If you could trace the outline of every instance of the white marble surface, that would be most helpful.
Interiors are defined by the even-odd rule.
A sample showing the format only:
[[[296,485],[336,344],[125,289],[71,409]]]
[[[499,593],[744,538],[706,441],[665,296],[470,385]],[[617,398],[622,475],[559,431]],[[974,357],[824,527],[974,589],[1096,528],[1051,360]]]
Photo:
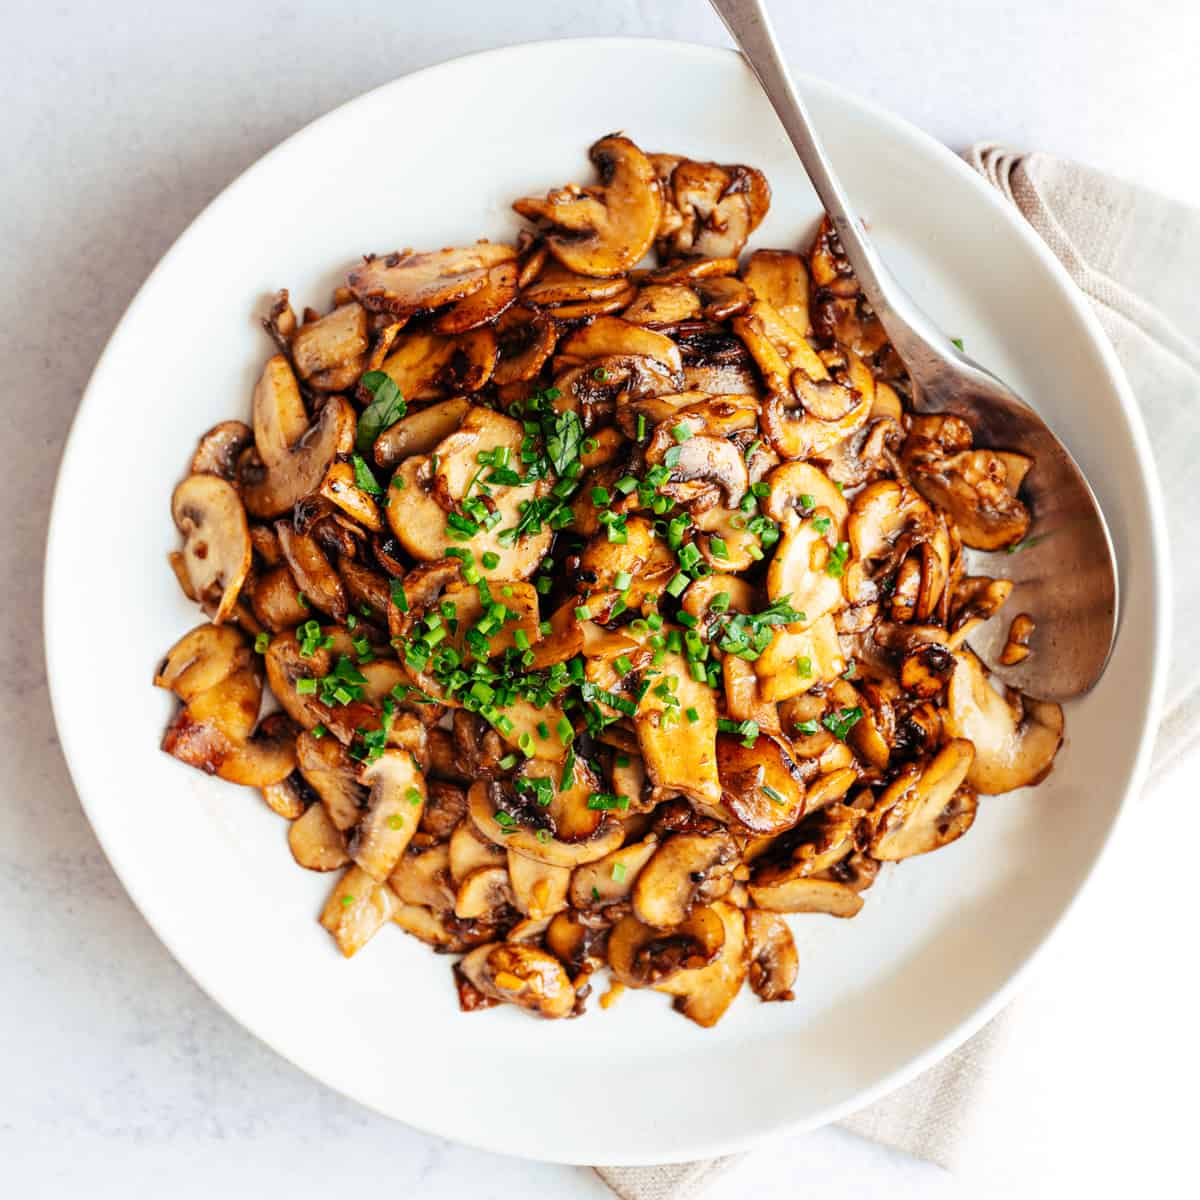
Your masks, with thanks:
[[[298,1072],[237,1027],[179,969],[134,910],[91,836],[64,768],[49,714],[40,642],[40,569],[47,508],[64,435],[93,361],[138,284],[183,227],[229,180],[280,139],[339,102],[396,75],[464,52],[522,40],[611,33],[725,41],[701,0],[441,0],[436,4],[372,0],[170,3],[7,2],[3,4],[0,223],[6,270],[0,305],[5,383],[3,432],[9,500],[0,547],[0,628],[9,651],[6,685],[0,691],[0,752],[5,788],[0,813],[0,1158],[5,1196],[241,1196],[283,1192],[297,1200],[368,1189],[398,1196],[605,1196],[589,1172],[489,1156],[426,1137],[366,1112]],[[1105,1194],[1119,1186],[1180,1183],[1188,1160],[1189,1079],[1199,1062],[1186,866],[1162,840],[1185,835],[1183,782],[1155,807],[1150,851],[1131,843],[1133,870],[1118,862],[1032,984],[1040,1003],[982,1103],[1000,1106],[1015,1136],[1003,1154],[983,1150],[960,1179],[833,1130],[777,1142],[715,1187],[713,1197],[832,1192],[844,1197]],[[983,136],[1072,155],[1200,202],[1200,159],[1178,152],[1186,114],[1200,111],[1200,84],[1192,61],[1200,29],[1193,0],[1038,2],[1034,0],[879,0],[830,5],[775,1],[791,59],[903,114],[957,148]],[[1118,885],[1137,877],[1136,904]],[[1146,877],[1151,854],[1166,868]],[[79,579],[82,606],[94,581]]]

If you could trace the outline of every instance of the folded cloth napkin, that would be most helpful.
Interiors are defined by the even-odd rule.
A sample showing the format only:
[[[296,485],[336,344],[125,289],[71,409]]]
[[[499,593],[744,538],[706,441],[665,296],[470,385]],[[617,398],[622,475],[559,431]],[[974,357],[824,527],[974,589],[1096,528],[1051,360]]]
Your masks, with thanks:
[[[1200,456],[1200,344],[1194,336],[1200,322],[1200,211],[1078,164],[1042,153],[1020,154],[996,144],[982,142],[967,152],[967,162],[1016,206],[1062,262],[1091,303],[1121,361],[1143,413],[1164,489],[1173,564],[1200,564],[1200,526],[1195,520],[1191,485]],[[971,1129],[975,1104],[989,1064],[1016,1032],[1011,1014],[1006,1010],[950,1056],[906,1086],[841,1123],[852,1132],[944,1166],[952,1166]],[[1152,766],[1151,787],[1189,752],[1200,750],[1200,629],[1183,618],[1200,610],[1200,569],[1181,569],[1173,577],[1174,638],[1165,708]],[[597,1168],[599,1175],[623,1200],[692,1200],[743,1156],[730,1156],[709,1161],[646,1167]]]

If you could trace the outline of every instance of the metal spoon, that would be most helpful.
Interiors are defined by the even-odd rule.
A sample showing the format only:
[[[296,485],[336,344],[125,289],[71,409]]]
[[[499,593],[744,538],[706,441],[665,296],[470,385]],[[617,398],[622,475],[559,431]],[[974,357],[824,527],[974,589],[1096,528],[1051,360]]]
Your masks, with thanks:
[[[912,379],[914,406],[921,412],[955,412],[974,430],[976,445],[1024,453],[1035,460],[1021,491],[1034,516],[1030,531],[1014,551],[970,552],[970,572],[1012,579],[1014,590],[1002,613],[971,637],[972,646],[1004,681],[1042,699],[1063,700],[1086,692],[1098,681],[1107,663],[1116,632],[1118,593],[1116,561],[1108,529],[1091,488],[1070,453],[1035,412],[1001,381],[963,354],[920,309],[889,272],[868,239],[829,160],[801,99],[792,85],[762,0],[710,0],[762,85],[826,209],[860,285]],[[1003,668],[996,660],[1007,639],[1009,619],[1017,613],[1030,613],[1036,623],[1028,657],[1018,665]]]

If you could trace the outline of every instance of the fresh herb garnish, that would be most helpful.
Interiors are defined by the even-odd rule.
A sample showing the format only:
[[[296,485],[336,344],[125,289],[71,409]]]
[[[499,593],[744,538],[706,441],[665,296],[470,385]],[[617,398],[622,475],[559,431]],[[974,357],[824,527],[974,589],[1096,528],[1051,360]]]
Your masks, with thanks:
[[[382,432],[406,415],[407,406],[398,386],[384,371],[371,371],[362,376],[361,385],[374,397],[358,418],[356,448],[359,454],[365,456],[370,454],[375,442]]]

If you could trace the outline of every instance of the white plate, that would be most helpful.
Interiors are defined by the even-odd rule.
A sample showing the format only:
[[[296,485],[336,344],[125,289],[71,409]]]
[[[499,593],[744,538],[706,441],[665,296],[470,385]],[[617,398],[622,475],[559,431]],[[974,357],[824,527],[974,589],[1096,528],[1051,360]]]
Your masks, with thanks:
[[[1147,442],[1127,386],[1099,327],[1062,270],[1022,221],[953,155],[913,128],[813,80],[803,89],[848,186],[888,259],[942,326],[1043,410],[1083,463],[1108,514],[1121,562],[1126,620],[1102,686],[1068,712],[1068,740],[1052,778],[1036,792],[985,800],[971,835],[943,852],[884,871],[856,920],[796,919],[802,966],[794,1005],[765,1005],[744,993],[716,1030],[703,1031],[671,1012],[668,997],[628,993],[612,1011],[542,1024],[511,1008],[460,1016],[447,959],[390,930],[347,964],[314,919],[333,880],[296,869],[285,846],[285,827],[252,792],[209,779],[157,750],[174,701],[149,683],[164,649],[198,620],[165,563],[176,542],[168,500],[201,432],[223,418],[246,417],[253,380],[271,348],[256,322],[269,292],[288,285],[296,302],[321,305],[361,251],[446,245],[516,232],[510,201],[589,174],[584,150],[597,135],[622,128],[645,148],[760,166],[769,175],[775,199],[755,246],[806,245],[819,208],[752,77],[732,53],[642,40],[588,40],[513,47],[430,68],[357,99],[296,135],[237,180],[182,236],[135,298],[96,370],[74,426],[60,475],[47,553],[46,632],[49,675],[62,743],[89,819],[130,894],[169,949],[215,999],[264,1041],[331,1087],[422,1129],[496,1151],[571,1162],[655,1162],[732,1152],[781,1127],[816,1127],[890,1090],[957,1045],[995,1011],[1081,889],[1143,769],[1160,696],[1165,631],[1163,527]]]

